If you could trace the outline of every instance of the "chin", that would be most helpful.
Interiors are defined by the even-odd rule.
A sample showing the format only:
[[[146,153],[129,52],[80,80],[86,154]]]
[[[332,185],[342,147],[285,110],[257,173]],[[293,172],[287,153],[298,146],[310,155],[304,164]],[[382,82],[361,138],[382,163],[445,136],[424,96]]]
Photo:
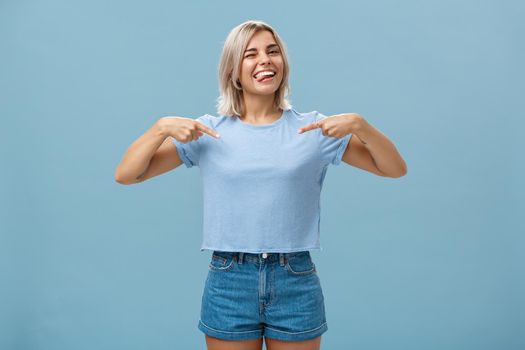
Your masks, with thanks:
[[[278,89],[266,89],[262,88],[264,89],[256,89],[252,92],[255,94],[262,95],[274,95]]]

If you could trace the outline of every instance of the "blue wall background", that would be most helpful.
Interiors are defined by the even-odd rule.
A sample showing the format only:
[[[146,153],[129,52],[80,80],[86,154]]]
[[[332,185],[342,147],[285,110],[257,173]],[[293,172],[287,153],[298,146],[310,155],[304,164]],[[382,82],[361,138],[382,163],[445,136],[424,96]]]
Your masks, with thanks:
[[[204,335],[196,328],[210,252],[200,252],[202,207],[198,168],[179,168],[136,186],[123,186],[114,181],[114,172],[128,146],[163,115],[194,117],[207,113],[216,115],[215,100],[218,95],[217,66],[223,41],[234,26],[248,19],[262,19],[275,27],[287,44],[291,63],[291,102],[298,111],[318,110],[327,115],[357,111],[394,142],[408,164],[408,175],[400,179],[382,178],[342,163],[329,169],[322,195],[322,252],[313,252],[324,290],[329,330],[322,339],[323,349],[524,349],[525,307],[524,223],[517,216],[523,217],[524,142],[521,135],[524,125],[524,4],[518,1],[390,1],[257,2],[95,1],[3,1],[0,5],[1,186],[0,219],[0,349],[205,349]]]

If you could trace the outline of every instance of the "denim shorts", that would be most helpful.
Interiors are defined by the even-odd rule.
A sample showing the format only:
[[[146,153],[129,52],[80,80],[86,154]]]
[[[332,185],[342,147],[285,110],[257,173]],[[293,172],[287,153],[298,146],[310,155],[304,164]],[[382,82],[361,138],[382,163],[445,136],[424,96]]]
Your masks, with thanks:
[[[327,331],[324,298],[316,268],[309,251],[285,253],[252,253],[213,251],[202,297],[201,313],[198,328],[207,335],[226,340],[245,340],[266,337],[290,341],[299,341],[315,338]]]

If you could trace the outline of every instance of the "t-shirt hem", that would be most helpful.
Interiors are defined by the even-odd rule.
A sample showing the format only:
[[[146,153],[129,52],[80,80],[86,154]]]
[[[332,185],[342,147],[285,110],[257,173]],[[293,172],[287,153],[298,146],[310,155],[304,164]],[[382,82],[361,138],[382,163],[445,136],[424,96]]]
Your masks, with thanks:
[[[195,165],[193,163],[186,154],[183,144],[174,138],[172,138],[173,145],[174,144],[175,144],[179,157],[183,162],[187,168],[190,168]]]
[[[343,137],[343,141],[340,144],[336,152],[335,158],[334,159],[332,163],[334,165],[338,165],[342,162],[342,157],[353,134],[347,134],[347,135]]]
[[[316,251],[321,251],[323,250],[321,246],[317,246],[301,248],[296,248],[274,249],[260,249],[238,248],[224,248],[205,246],[200,247],[200,251],[208,250],[213,251],[220,251],[239,252],[259,254],[260,253],[285,253],[315,250]]]

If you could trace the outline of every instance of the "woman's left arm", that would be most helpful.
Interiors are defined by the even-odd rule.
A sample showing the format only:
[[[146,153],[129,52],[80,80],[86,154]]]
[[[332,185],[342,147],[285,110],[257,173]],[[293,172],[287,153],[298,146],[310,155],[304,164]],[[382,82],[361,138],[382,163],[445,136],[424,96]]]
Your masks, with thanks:
[[[349,113],[330,116],[299,129],[299,133],[321,127],[323,135],[327,136],[340,138],[350,133],[356,136],[360,140],[361,146],[356,142],[353,144],[359,149],[349,150],[352,149],[350,141],[342,157],[344,161],[350,164],[364,164],[371,157],[376,168],[381,172],[383,176],[397,178],[406,175],[407,171],[407,167],[405,162],[397,150],[395,146],[384,134],[367,122],[365,118],[356,113]]]
[[[406,175],[407,171],[407,165],[397,150],[396,146],[380,131],[368,122],[362,116],[352,113],[342,115],[348,122],[342,124],[348,124],[347,129],[354,130],[352,132],[367,149],[372,157],[378,169],[384,174],[389,177],[397,178]],[[345,154],[350,152],[348,146],[343,155],[345,159]]]

